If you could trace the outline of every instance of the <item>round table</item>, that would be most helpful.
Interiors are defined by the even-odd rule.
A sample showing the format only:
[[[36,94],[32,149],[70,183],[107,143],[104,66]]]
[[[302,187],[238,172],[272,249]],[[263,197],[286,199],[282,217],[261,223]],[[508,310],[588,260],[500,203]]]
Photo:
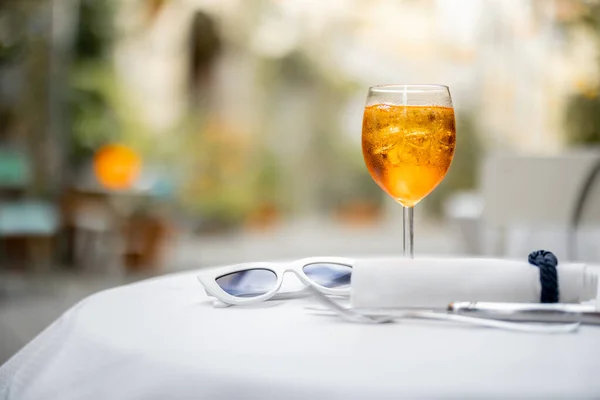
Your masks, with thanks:
[[[311,314],[304,307],[313,301],[309,298],[266,303],[253,307],[214,308],[191,271],[163,277],[105,291],[86,298],[67,312],[0,368],[0,399],[305,399],[490,398],[597,398],[600,394],[600,327],[585,326],[577,334],[557,335],[525,334],[420,321],[410,321],[381,325],[350,324],[336,318]]]

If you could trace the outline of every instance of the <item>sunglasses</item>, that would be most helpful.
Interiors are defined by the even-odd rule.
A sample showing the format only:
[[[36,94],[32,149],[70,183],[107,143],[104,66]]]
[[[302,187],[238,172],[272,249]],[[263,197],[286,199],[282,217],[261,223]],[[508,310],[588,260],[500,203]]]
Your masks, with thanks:
[[[353,260],[339,257],[315,257],[302,259],[288,263],[273,263],[265,262],[240,264],[201,272],[197,277],[208,294],[229,305],[247,305],[262,302],[272,298],[277,294],[281,287],[285,273],[290,272],[296,275],[303,284],[313,287],[324,294],[333,295],[349,295]]]

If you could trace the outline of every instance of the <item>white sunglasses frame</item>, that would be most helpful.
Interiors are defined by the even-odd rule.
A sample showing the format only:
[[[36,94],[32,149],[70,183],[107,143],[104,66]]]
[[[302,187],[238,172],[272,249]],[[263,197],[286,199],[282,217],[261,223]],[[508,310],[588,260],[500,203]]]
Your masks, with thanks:
[[[320,285],[308,278],[303,269],[306,265],[322,263],[338,264],[353,267],[355,260],[353,259],[341,257],[309,257],[290,262],[279,263],[273,262],[256,262],[239,264],[211,269],[197,274],[198,279],[208,294],[225,303],[231,305],[247,305],[259,303],[268,300],[277,294],[280,289],[283,282],[284,275],[288,272],[294,273],[304,285],[310,286],[327,295],[350,295],[350,287],[338,288],[328,288]],[[261,269],[270,271],[274,273],[277,278],[275,286],[267,292],[261,295],[253,297],[237,297],[230,294],[225,291],[217,284],[216,280],[221,277],[233,273],[253,269]]]

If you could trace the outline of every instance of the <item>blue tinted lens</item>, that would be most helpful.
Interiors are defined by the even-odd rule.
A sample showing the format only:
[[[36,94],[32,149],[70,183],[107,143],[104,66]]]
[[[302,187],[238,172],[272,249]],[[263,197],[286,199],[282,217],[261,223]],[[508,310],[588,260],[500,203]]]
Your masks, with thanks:
[[[307,277],[319,285],[328,288],[336,288],[342,286],[350,285],[352,271],[352,267],[347,265],[331,263],[315,263],[304,266],[303,270]]]
[[[243,271],[236,272],[222,276],[216,279],[216,283],[227,293],[233,296],[240,297],[254,297],[262,295],[273,289],[276,286],[277,278],[274,272],[266,269],[252,269]]]

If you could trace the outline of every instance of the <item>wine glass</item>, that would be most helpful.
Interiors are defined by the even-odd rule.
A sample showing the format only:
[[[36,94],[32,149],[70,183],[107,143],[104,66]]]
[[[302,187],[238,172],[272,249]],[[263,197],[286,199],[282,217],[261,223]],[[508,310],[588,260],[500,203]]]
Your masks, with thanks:
[[[413,85],[396,84],[375,86],[369,88],[363,119],[362,138],[362,147],[365,163],[373,179],[386,193],[403,206],[403,245],[404,255],[413,258],[413,216],[414,206],[430,193],[444,178],[450,166],[455,150],[455,119],[449,87],[440,85]]]

